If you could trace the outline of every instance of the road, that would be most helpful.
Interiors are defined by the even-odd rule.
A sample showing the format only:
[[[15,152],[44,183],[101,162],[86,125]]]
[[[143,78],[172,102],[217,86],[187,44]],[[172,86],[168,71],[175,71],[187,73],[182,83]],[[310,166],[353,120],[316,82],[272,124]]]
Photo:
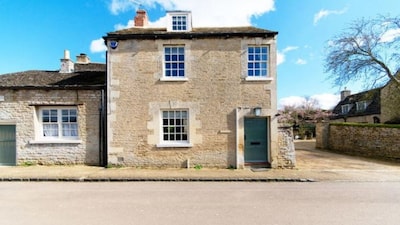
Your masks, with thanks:
[[[240,224],[303,225],[321,224],[325,225],[336,224],[345,225],[398,224],[400,220],[400,182],[328,182],[306,183],[242,183],[225,182],[219,183],[187,182],[183,183],[170,182],[93,183],[33,182],[2,182],[0,186],[0,212],[1,224],[10,225],[65,225],[78,224],[82,225],[151,224],[180,224],[184,225],[197,224],[227,224],[231,225]]]

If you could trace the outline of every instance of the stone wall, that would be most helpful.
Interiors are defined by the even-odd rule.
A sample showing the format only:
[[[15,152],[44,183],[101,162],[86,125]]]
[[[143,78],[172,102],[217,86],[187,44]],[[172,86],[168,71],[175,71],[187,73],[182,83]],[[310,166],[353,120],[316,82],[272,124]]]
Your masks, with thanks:
[[[341,123],[341,122],[358,123],[374,123],[374,118],[380,118],[381,116],[381,114],[371,114],[373,115],[358,116],[343,118],[333,120],[329,120],[332,122],[336,122]]]
[[[361,124],[357,125],[338,125],[326,123],[317,124],[317,148],[322,148],[347,154],[383,159],[400,161],[400,128],[393,128],[381,126],[369,126]]]
[[[26,162],[37,164],[51,165],[52,164],[81,164],[98,165],[99,161],[99,110],[101,95],[100,91],[92,90],[0,90],[0,95],[4,97],[4,101],[0,101],[0,124],[7,124],[16,125],[16,142],[17,164],[22,164]],[[76,106],[78,110],[78,124],[79,140],[74,143],[67,143],[39,141],[37,135],[39,124],[37,109],[43,106]]]
[[[292,126],[280,126],[278,129],[278,144],[279,148],[278,159],[278,167],[283,168],[292,168],[296,166],[296,159],[294,141],[293,129]]]
[[[399,108],[400,102],[400,86],[399,86],[394,82],[390,82],[382,88],[381,93],[380,102],[381,100],[381,122],[383,123],[387,122],[391,120],[395,120],[400,121],[400,112]]]

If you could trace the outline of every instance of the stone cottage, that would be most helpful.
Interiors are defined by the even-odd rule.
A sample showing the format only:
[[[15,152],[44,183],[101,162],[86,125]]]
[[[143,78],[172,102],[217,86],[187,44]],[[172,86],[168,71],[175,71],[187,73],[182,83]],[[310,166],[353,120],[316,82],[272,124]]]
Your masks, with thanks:
[[[261,166],[278,167],[278,152],[276,70],[276,42],[277,32],[253,27],[212,27],[204,28],[192,27],[191,11],[171,11],[167,13],[167,25],[162,28],[149,28],[146,11],[138,10],[135,19],[135,27],[108,33],[104,38],[108,49],[107,56],[108,74],[107,78],[108,100],[107,132],[108,144],[108,163],[112,164],[143,167],[192,167],[196,165],[220,168],[243,168],[247,166]]]
[[[104,164],[105,126],[101,125],[105,123],[105,98],[106,64],[92,63],[85,54],[78,55],[75,64],[70,58],[69,51],[65,51],[64,57],[61,61],[61,69],[56,71],[44,71],[34,70],[1,75],[0,80],[0,165],[18,165],[26,163],[33,164],[82,164],[95,165]]]
[[[400,87],[395,81],[389,80],[384,86],[355,94],[351,94],[350,90],[343,90],[341,93],[341,101],[334,107],[333,112],[334,115],[330,118],[331,122],[346,122],[369,123],[400,123],[400,111],[397,109],[400,104]]]
[[[345,122],[368,123],[380,123],[381,119],[381,88],[378,88],[358,93],[352,95],[350,90],[345,90],[341,91],[341,101],[332,109],[333,116],[329,117],[331,122]]]

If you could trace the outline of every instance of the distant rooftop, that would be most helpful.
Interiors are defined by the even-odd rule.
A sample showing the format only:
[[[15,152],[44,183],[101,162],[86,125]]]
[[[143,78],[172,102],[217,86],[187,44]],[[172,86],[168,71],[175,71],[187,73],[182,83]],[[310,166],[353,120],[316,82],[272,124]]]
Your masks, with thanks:
[[[75,71],[72,73],[60,73],[57,69],[56,71],[34,70],[5,74],[0,76],[0,89],[98,89],[105,86],[106,78],[106,65],[99,63],[91,63],[87,64],[75,64]]]

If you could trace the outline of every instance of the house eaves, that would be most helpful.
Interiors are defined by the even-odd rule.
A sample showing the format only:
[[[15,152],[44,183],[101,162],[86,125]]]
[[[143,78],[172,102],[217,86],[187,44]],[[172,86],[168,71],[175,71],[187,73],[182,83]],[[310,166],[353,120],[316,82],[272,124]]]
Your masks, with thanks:
[[[199,39],[216,38],[255,37],[275,37],[278,33],[278,32],[252,27],[223,27],[221,28],[195,28],[189,32],[167,32],[165,28],[130,28],[118,31],[107,33],[107,36],[102,37],[105,41],[110,40],[117,40],[140,39]]]

